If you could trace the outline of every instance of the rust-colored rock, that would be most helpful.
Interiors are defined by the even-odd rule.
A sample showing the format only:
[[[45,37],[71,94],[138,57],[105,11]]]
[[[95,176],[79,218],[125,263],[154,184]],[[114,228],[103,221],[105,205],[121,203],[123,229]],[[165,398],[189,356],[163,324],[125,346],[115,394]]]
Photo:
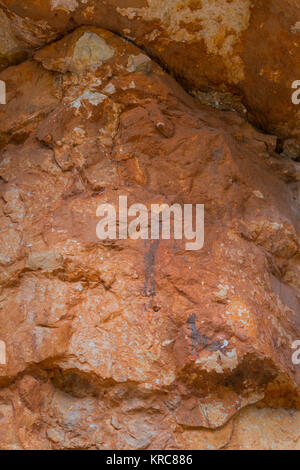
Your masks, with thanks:
[[[234,109],[248,116],[250,120],[263,129],[280,137],[279,146],[286,155],[299,159],[300,131],[299,105],[292,104],[293,82],[300,79],[299,0],[168,0],[162,4],[161,0],[52,0],[31,0],[24,2],[17,0],[1,0],[3,22],[8,40],[0,44],[0,55],[3,66],[21,59],[29,51],[48,43],[80,25],[92,25],[111,30],[133,41],[166,66],[191,91],[204,103],[208,103],[220,109]]]
[[[0,244],[0,340],[6,344],[7,363],[0,365],[0,446],[4,449],[95,449],[144,449],[299,448],[299,402],[300,368],[292,363],[292,343],[299,338],[299,208],[297,201],[298,164],[275,154],[276,139],[255,130],[235,113],[212,110],[200,105],[140,49],[108,31],[85,26],[37,51],[31,60],[2,71],[0,78],[9,84],[8,104],[0,108],[1,155],[0,160],[1,221]],[[183,240],[98,240],[96,208],[106,202],[117,205],[119,196],[126,195],[131,203],[205,204],[205,244],[201,251],[186,251]],[[275,437],[273,426],[280,421],[281,430]],[[12,9],[18,2],[6,2]],[[33,77],[25,82],[21,77]]]

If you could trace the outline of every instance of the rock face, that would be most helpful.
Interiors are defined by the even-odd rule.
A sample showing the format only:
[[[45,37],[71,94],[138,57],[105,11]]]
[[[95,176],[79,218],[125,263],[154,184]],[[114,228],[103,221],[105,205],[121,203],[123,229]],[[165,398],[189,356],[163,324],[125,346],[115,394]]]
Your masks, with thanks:
[[[285,154],[300,160],[300,123],[299,106],[292,103],[292,83],[300,79],[299,0],[176,0],[84,0],[1,0],[2,12],[0,18],[7,40],[0,40],[0,64],[6,65],[21,59],[25,54],[30,55],[35,48],[50,42],[78,26],[92,25],[111,30],[143,47],[153,58],[157,58],[203,102],[209,102],[218,108],[232,108],[248,114],[249,119],[263,129],[280,137],[279,146]]]
[[[37,51],[29,60],[0,72],[0,80],[7,82],[7,104],[0,107],[0,184],[1,198],[0,265],[0,338],[6,349],[6,362],[0,365],[0,446],[4,449],[144,449],[299,448],[300,368],[292,362],[293,342],[300,338],[299,283],[299,206],[297,200],[299,173],[298,164],[275,153],[276,138],[260,133],[234,112],[216,111],[200,105],[140,49],[109,31],[90,26],[82,27]],[[96,235],[98,206],[106,202],[117,206],[120,196],[128,196],[128,204],[205,204],[205,244],[200,251],[187,251],[182,240],[99,240]],[[46,23],[74,25],[79,2],[63,2],[34,2],[36,10],[23,10],[18,1],[1,2],[30,24],[32,15]],[[248,27],[247,0],[239,10],[240,33]],[[237,71],[232,80],[243,80],[241,62],[236,59]],[[119,14],[128,19],[130,2],[125,2]],[[81,7],[94,14],[95,6],[88,3]],[[136,14],[144,8],[143,2],[139,2]]]

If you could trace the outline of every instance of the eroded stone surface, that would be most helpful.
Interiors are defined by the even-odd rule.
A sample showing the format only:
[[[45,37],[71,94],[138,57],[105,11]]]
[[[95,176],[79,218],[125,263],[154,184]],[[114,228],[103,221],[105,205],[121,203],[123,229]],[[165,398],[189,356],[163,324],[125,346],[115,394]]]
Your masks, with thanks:
[[[298,166],[275,153],[275,138],[259,133],[234,113],[210,110],[197,104],[175,81],[133,45],[109,32],[93,27],[84,27],[38,51],[32,59],[2,72],[0,78],[12,82],[14,91],[0,112],[1,159],[0,164],[1,215],[0,246],[0,340],[6,344],[6,364],[0,364],[0,389],[1,427],[1,448],[96,448],[100,449],[191,448],[206,449],[260,447],[252,428],[270,423],[270,434],[264,437],[263,447],[298,447],[300,368],[292,364],[292,342],[299,338],[299,261],[297,192]],[[187,251],[181,240],[113,240],[102,242],[96,237],[97,207],[106,201],[117,206],[119,196],[127,195],[129,203],[205,204],[205,244],[201,251]],[[280,419],[289,432],[275,440],[271,423]],[[88,39],[88,49],[80,46]],[[20,80],[26,74],[31,80]]]

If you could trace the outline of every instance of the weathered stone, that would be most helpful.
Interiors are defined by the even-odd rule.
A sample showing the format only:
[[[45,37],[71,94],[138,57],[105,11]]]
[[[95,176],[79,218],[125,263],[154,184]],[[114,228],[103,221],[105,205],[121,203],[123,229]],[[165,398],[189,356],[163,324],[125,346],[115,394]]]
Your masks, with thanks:
[[[0,70],[2,70],[9,66],[9,65],[17,63],[27,59],[27,58],[30,53],[28,46],[23,45],[21,41],[17,39],[12,30],[12,26],[7,16],[3,10],[0,10]]]
[[[72,35],[67,37],[59,43],[61,59],[59,60],[57,55],[53,61],[50,53],[52,46],[47,47],[35,54],[35,59],[41,61],[44,67],[51,70],[55,70],[60,72],[64,72],[68,71],[80,73],[87,69],[99,67],[103,62],[113,58],[115,53],[114,48],[107,44],[103,38],[91,31],[87,31],[82,34],[79,29]],[[74,39],[77,35],[78,40]]]
[[[152,68],[152,63],[151,59],[143,54],[139,54],[135,56],[131,55],[128,60],[128,71],[131,72],[143,72],[147,73],[151,72]]]
[[[26,266],[29,270],[35,271],[40,270],[44,272],[52,272],[62,268],[63,264],[63,258],[60,253],[53,251],[45,251],[47,252],[35,253],[31,253],[28,258]]]
[[[1,142],[0,169],[1,214],[0,250],[0,339],[6,345],[6,364],[0,364],[0,420],[7,433],[0,432],[0,448],[55,449],[260,448],[297,448],[300,370],[292,361],[293,342],[299,339],[299,214],[297,204],[299,174],[297,164],[276,153],[274,138],[257,131],[236,114],[202,107],[153,61],[142,61],[151,66],[128,69],[131,57],[141,57],[142,51],[109,31],[85,26],[38,51],[32,59],[0,73],[0,78],[14,82],[14,95],[0,115]],[[184,240],[99,240],[96,234],[98,205],[105,203],[118,205],[119,196],[128,196],[128,204],[205,204],[205,243],[200,251],[186,251]],[[95,51],[73,59],[78,43],[91,37]],[[77,2],[51,2],[63,16],[69,7],[75,15]],[[282,420],[282,433],[275,439],[271,424]],[[255,426],[265,435],[262,443],[257,441]],[[115,54],[100,57],[101,46]],[[22,81],[25,72],[32,83]],[[250,433],[243,431],[246,422]]]
[[[250,449],[267,450],[300,450],[299,435],[300,414],[299,411],[289,410],[259,409],[251,407],[242,411],[234,422],[233,433],[230,440],[228,440],[226,449],[242,449],[246,450]]]
[[[182,80],[186,87],[206,102],[239,110],[259,126],[283,140],[292,138],[299,146],[300,131],[299,106],[292,103],[292,82],[300,79],[299,11],[298,0],[171,0],[166,1],[156,0],[88,0],[83,2],[60,0],[28,0],[25,7],[20,0],[1,0],[0,4],[10,21],[10,47],[3,45],[0,54],[11,64],[11,48],[22,54],[24,50],[31,49],[50,42],[78,26],[89,24],[111,30],[143,47],[152,57],[157,59]],[[79,52],[85,56],[83,62],[97,60],[104,50],[98,41],[100,49],[92,51],[88,44]],[[79,69],[85,65],[76,65]],[[99,47],[93,44],[92,49]]]
[[[295,160],[300,160],[300,142],[296,139],[288,139],[284,142],[283,149],[283,154]]]

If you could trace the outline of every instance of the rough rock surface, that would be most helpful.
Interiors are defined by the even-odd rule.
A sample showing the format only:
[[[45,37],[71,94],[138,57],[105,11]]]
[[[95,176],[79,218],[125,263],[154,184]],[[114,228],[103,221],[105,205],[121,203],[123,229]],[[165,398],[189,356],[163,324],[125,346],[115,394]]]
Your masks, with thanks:
[[[0,22],[6,28],[8,40],[3,42],[0,38],[0,64],[12,63],[37,47],[50,42],[80,25],[92,25],[108,29],[135,42],[172,71],[201,101],[213,103],[217,108],[228,107],[248,113],[248,118],[258,126],[280,138],[279,147],[288,155],[300,159],[300,106],[292,103],[292,85],[295,80],[300,80],[300,31],[299,0],[108,0],[0,0],[3,10]]]
[[[276,138],[258,132],[235,113],[212,110],[200,105],[138,48],[110,32],[93,27],[83,27],[37,51],[30,60],[0,72],[0,78],[8,84],[7,105],[0,106],[0,228],[0,340],[6,344],[6,364],[0,364],[0,446],[4,449],[112,449],[168,449],[299,448],[300,399],[300,368],[292,364],[292,344],[300,335],[299,298],[299,213],[298,196],[299,166],[275,153]],[[119,195],[127,195],[129,203],[205,204],[205,244],[201,251],[187,251],[181,240],[99,240],[96,235],[98,205],[108,202],[117,205]],[[65,20],[70,11],[59,11],[57,21]],[[57,7],[66,8],[64,1],[52,1]],[[17,8],[17,2],[1,2]],[[72,8],[76,12],[78,2],[74,0]]]

